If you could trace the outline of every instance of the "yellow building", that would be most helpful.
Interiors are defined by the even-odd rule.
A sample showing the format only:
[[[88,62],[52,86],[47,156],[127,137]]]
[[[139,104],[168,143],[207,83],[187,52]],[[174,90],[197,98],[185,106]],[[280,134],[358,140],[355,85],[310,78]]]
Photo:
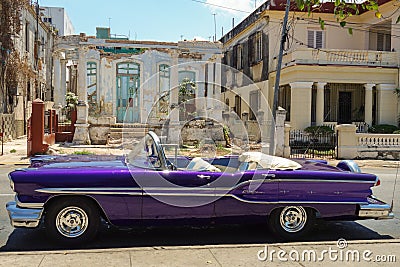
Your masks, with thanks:
[[[289,16],[288,31],[283,60],[279,94],[279,105],[287,110],[287,120],[294,129],[303,129],[312,125],[330,125],[352,123],[360,126],[382,124],[397,124],[398,116],[398,99],[395,91],[399,86],[400,26],[396,21],[400,14],[399,0],[382,0],[379,7],[382,18],[377,18],[374,11],[360,10],[360,14],[349,17],[345,26],[341,27],[333,14],[333,3],[325,3],[321,9],[310,14],[306,12],[291,11]],[[262,93],[268,100],[269,106],[272,107],[278,55],[286,0],[277,0],[266,2],[221,39],[224,45],[225,63],[239,70],[251,78],[257,86],[255,90],[244,84],[227,84],[227,88],[223,95],[225,102],[242,117],[248,114],[269,108],[260,104],[257,98]],[[321,29],[319,18],[325,20],[325,28]]]

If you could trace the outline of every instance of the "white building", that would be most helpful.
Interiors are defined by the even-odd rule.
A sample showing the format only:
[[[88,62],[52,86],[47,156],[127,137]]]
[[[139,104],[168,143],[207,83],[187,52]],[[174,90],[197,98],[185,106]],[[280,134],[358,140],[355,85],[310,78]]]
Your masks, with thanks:
[[[75,34],[75,30],[73,25],[67,13],[64,8],[60,7],[41,7],[41,14],[43,22],[48,23],[54,27],[58,30],[58,35],[61,36],[73,35]]]
[[[74,142],[79,143],[105,143],[111,128],[123,124],[161,124],[168,119],[173,124],[179,125],[191,112],[201,108],[202,103],[196,100],[185,106],[185,110],[176,114],[172,112],[183,100],[178,98],[178,90],[169,90],[177,87],[186,79],[198,83],[191,99],[201,96],[207,96],[214,99],[220,99],[220,88],[205,85],[206,81],[211,84],[220,84],[220,73],[217,69],[222,57],[221,49],[222,45],[218,42],[192,41],[183,41],[176,43],[172,43],[148,41],[137,41],[110,39],[99,39],[82,34],[78,36],[69,36],[58,39],[54,51],[55,56],[54,61],[55,68],[54,73],[55,103],[65,105],[65,94],[70,90],[78,95],[80,102],[77,107],[78,119],[76,126]],[[67,82],[67,67],[65,62],[74,61],[74,68],[77,74],[75,81]],[[153,110],[155,103],[159,103],[156,110]],[[72,88],[77,88],[75,93]]]

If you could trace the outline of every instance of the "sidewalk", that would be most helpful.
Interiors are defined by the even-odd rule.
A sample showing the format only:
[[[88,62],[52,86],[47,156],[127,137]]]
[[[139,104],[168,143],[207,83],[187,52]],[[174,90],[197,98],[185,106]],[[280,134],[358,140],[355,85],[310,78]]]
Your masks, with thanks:
[[[92,250],[41,251],[29,252],[10,252],[0,253],[0,266],[22,266],[26,267],[67,266],[116,266],[120,267],[127,266],[227,266],[310,266],[397,266],[400,261],[400,240],[348,241],[343,240],[340,242],[317,242],[252,245],[193,246],[181,247],[157,247],[127,248]]]
[[[73,153],[81,154],[90,153],[100,155],[123,155],[124,151],[121,145],[85,145],[63,144],[56,144],[51,147],[49,153],[54,154],[75,154]],[[27,156],[27,141],[26,136],[3,144],[4,146],[3,151],[4,155],[0,157],[0,165],[29,165],[29,159]],[[396,168],[400,167],[400,161],[392,160],[355,160],[360,167],[371,168],[379,168],[383,167],[392,168]],[[335,166],[340,160],[329,160],[329,164]]]

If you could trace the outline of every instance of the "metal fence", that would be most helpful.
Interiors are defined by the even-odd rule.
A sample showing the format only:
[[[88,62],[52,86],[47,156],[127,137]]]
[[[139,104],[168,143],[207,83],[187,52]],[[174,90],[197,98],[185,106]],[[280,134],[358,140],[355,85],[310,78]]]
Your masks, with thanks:
[[[303,131],[299,130],[294,130],[290,132],[290,140],[291,158],[336,158],[336,152],[337,140],[336,133],[319,133],[315,134],[307,133]]]

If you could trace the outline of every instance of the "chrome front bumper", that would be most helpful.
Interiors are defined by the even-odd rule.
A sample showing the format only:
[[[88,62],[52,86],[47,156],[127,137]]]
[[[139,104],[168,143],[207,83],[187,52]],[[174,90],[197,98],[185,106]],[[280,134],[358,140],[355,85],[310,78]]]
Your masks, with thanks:
[[[374,197],[369,197],[368,200],[369,204],[361,205],[360,204],[360,208],[358,212],[358,216],[362,218],[373,218],[378,220],[385,219],[393,219],[394,217],[391,206],[390,205],[385,203]]]
[[[18,228],[22,227],[25,228],[34,228],[38,227],[39,224],[43,213],[43,208],[24,208],[18,207],[17,203],[15,202],[10,202],[6,204],[6,209],[7,209],[11,224],[13,227]]]

